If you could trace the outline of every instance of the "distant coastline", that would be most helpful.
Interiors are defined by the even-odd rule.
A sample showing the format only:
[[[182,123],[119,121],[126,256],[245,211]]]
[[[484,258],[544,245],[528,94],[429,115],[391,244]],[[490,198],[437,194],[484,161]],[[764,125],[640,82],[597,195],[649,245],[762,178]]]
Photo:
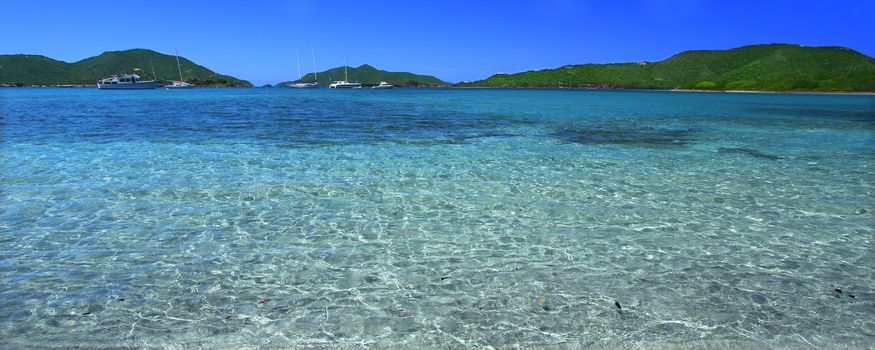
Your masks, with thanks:
[[[832,46],[814,47],[789,44],[766,44],[745,46],[727,50],[700,50],[684,51],[661,61],[600,64],[574,64],[551,69],[533,70],[510,74],[498,73],[482,80],[460,83],[456,86],[473,87],[567,88],[589,88],[658,89],[700,91],[767,91],[798,92],[875,92],[875,59],[848,48]]]
[[[0,55],[0,85],[29,86],[57,86],[66,87],[95,85],[98,80],[115,75],[135,72],[145,79],[167,82],[180,78],[187,82],[199,86],[253,86],[250,82],[231,76],[217,73],[182,56],[178,57],[181,68],[177,67],[177,59],[175,55],[169,55],[147,49],[131,49],[122,51],[109,51],[93,57],[70,63],[53,59],[42,55],[20,54]]]
[[[813,90],[809,91],[805,90],[788,90],[784,91],[778,90],[773,91],[765,90],[702,90],[680,89],[671,89],[666,91],[683,92],[692,92],[715,93],[737,93],[760,94],[814,94],[837,95],[875,95],[875,91],[819,91]]]
[[[498,73],[481,80],[449,84],[434,76],[381,70],[366,64],[356,67],[336,67],[317,73],[319,85],[326,86],[334,79],[349,74],[349,79],[367,85],[375,85],[383,80],[400,87],[510,88],[661,90],[676,91],[764,93],[770,92],[793,93],[875,94],[875,59],[848,48],[832,46],[812,47],[789,44],[747,45],[729,50],[702,50],[684,51],[661,61],[599,64],[574,64],[551,69],[533,70],[515,73]],[[0,55],[0,86],[22,86],[91,87],[99,79],[137,69],[141,76],[161,81],[176,69],[175,57],[146,49],[133,49],[124,51],[113,51],[72,63],[63,62],[39,55]],[[181,56],[184,80],[198,86],[254,87],[250,82],[230,76],[218,74]],[[309,74],[297,80],[272,84],[278,87],[309,80]]]
[[[490,87],[468,86],[439,85],[421,86],[402,86],[395,87],[401,89],[460,89],[483,90],[575,90],[608,91],[672,92],[691,93],[719,93],[742,94],[773,94],[828,95],[850,95],[875,96],[875,91],[815,91],[795,90],[779,91],[757,90],[707,90],[685,89],[666,89],[644,88],[622,88],[618,87],[608,88],[582,87]],[[61,85],[24,85],[20,86],[6,85],[0,85],[0,88],[8,88],[31,89],[53,88],[76,89],[89,88],[96,89],[97,85],[74,85],[65,84]],[[213,86],[200,86],[203,88],[259,88],[251,86],[228,86],[217,85]],[[283,88],[283,86],[264,86],[263,88]]]
[[[452,86],[449,88],[460,89],[482,89],[486,90],[493,89],[508,89],[531,90],[581,90],[604,91],[630,91],[653,92],[682,92],[705,93],[738,93],[761,94],[814,94],[837,95],[875,95],[875,91],[827,91],[785,90],[786,91],[776,90],[772,91],[766,90],[707,90],[685,89],[636,88],[629,88],[617,87],[607,88],[585,87],[538,87],[534,86],[528,87],[500,87],[478,86]]]

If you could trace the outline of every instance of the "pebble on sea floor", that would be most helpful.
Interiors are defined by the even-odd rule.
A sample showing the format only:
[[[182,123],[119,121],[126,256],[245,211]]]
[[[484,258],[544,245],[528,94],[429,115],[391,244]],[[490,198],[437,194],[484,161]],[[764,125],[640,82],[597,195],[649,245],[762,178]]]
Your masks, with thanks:
[[[538,302],[542,304],[542,309],[546,311],[550,311],[551,310],[551,306],[546,302],[546,297],[542,296],[538,298]]]
[[[855,298],[855,295],[853,294],[848,293],[844,293],[842,289],[840,288],[835,288],[833,292],[834,292],[834,296],[837,298],[840,298],[842,294],[846,294],[849,298]]]
[[[621,304],[618,302],[616,300],[614,304],[617,309],[620,310],[622,309]]]

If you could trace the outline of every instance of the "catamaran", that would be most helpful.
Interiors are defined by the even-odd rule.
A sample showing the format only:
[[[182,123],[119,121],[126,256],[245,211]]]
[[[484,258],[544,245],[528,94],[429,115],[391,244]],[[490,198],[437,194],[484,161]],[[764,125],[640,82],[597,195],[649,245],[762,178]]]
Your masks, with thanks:
[[[181,65],[178,56],[178,51],[176,51],[176,58],[180,81],[172,81],[172,84],[168,85],[165,85],[165,88],[170,89],[190,89],[195,87],[194,85],[186,82],[183,79],[181,71]]]
[[[289,87],[296,88],[319,88],[318,79],[316,73],[315,55],[315,51],[311,47],[311,53],[313,61],[313,68],[314,82],[301,82],[289,85]],[[300,63],[299,58],[298,51],[296,48],[296,58],[298,69],[298,76],[302,77],[300,80],[304,78],[301,75]]]
[[[346,52],[344,49],[344,67],[345,79],[340,81],[336,81],[328,86],[335,89],[341,88],[345,88],[352,89],[361,88],[361,84],[357,82],[348,82],[348,75],[346,59]]]
[[[115,75],[102,79],[97,82],[98,89],[107,90],[132,90],[155,89],[158,85],[156,81],[152,80],[140,80],[141,78],[138,74],[134,73],[129,74]],[[140,69],[135,69],[136,71]]]

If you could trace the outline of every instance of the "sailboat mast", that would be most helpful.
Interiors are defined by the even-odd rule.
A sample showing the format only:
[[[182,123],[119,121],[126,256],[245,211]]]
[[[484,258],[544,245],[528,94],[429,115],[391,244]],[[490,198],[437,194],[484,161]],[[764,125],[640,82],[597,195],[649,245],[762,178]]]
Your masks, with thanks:
[[[311,47],[311,54],[313,63],[313,67],[314,81],[318,83],[318,79],[316,71],[315,52],[314,48]]]
[[[299,53],[297,47],[295,50],[296,54],[296,58],[298,74],[298,80],[299,80],[303,77],[301,74],[300,62],[299,57]]]
[[[182,76],[181,69],[181,65],[178,56],[178,50],[175,50],[176,56],[177,65],[180,79],[180,81],[184,81]]]
[[[348,81],[347,65],[346,50],[347,49],[344,49],[344,63],[345,81],[349,82]]]
[[[150,65],[153,72],[153,80],[157,81],[157,76],[155,72],[154,66],[152,61],[150,57]]]

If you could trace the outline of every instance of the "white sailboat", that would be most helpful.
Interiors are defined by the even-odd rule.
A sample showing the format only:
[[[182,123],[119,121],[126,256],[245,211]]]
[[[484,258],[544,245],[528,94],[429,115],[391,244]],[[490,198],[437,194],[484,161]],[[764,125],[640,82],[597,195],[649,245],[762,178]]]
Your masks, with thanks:
[[[311,52],[313,60],[313,66],[314,82],[301,82],[289,85],[289,87],[294,88],[318,88],[318,80],[316,74],[315,55],[315,51],[311,47]],[[298,76],[302,77],[298,80],[304,79],[301,75],[300,63],[299,58],[298,51],[296,48],[296,58],[298,70]]]
[[[333,89],[343,88],[352,89],[361,88],[361,84],[357,82],[348,82],[348,75],[346,57],[346,50],[344,50],[344,67],[345,79],[340,81],[336,81],[328,86]]]
[[[166,88],[171,89],[189,89],[194,88],[194,85],[186,82],[183,79],[181,71],[181,65],[178,56],[178,51],[176,51],[176,58],[180,81],[172,81],[172,84],[163,86]]]

